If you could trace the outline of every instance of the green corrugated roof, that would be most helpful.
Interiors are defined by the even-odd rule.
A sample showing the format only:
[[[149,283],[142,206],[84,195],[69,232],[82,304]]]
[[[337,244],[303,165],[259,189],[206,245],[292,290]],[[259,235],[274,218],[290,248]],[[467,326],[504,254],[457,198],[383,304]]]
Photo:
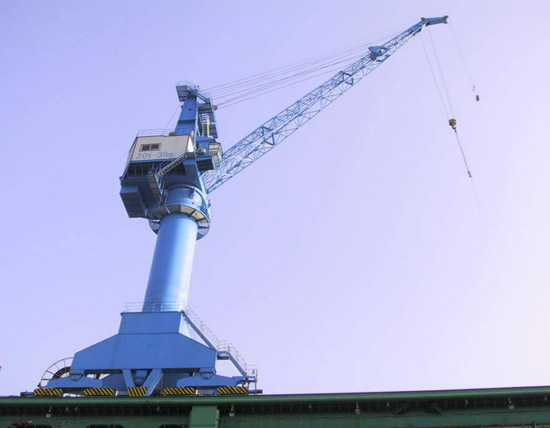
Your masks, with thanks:
[[[292,402],[297,403],[312,402],[367,401],[401,401],[463,399],[490,398],[515,397],[538,395],[550,397],[550,386],[545,386],[531,387],[496,388],[480,389],[391,392],[344,393],[298,394],[230,396],[168,397],[142,397],[138,398],[122,397],[66,397],[62,398],[32,397],[0,397],[0,404],[14,405],[48,403],[52,402],[59,403],[67,401],[73,404],[88,404],[92,402],[96,405],[103,403],[122,405],[127,404],[136,404],[138,399],[140,404],[155,403],[200,405],[205,404],[211,405],[238,404],[255,404]]]

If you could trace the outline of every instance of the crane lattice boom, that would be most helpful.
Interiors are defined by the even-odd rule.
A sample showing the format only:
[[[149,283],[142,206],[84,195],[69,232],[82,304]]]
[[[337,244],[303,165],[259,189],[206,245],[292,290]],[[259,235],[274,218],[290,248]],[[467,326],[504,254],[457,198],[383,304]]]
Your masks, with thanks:
[[[331,78],[261,125],[225,152],[219,168],[209,171],[202,176],[206,190],[210,193],[224,183],[274,148],[361,80],[373,71],[390,57],[409,40],[427,26],[442,23],[447,23],[447,16],[435,18],[422,18],[419,22],[380,46],[372,46],[364,56],[336,74]]]

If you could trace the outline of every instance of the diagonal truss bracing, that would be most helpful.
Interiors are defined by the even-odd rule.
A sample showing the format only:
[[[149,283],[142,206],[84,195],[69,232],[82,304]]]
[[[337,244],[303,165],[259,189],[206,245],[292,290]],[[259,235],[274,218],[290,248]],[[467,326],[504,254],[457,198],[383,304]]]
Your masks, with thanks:
[[[380,46],[369,48],[369,52],[343,70],[339,71],[331,78],[261,125],[225,152],[224,157],[218,169],[205,173],[202,177],[208,194],[214,190],[277,146],[326,107],[346,92],[388,59],[403,45],[426,26],[447,22],[447,16],[438,18],[422,18],[419,22]]]

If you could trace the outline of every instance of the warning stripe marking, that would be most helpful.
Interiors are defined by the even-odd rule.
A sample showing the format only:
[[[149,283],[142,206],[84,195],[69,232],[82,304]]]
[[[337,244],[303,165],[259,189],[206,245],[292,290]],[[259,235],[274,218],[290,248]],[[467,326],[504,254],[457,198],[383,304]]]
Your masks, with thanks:
[[[220,395],[231,395],[244,394],[248,394],[248,388],[240,386],[223,386],[217,388],[217,394]]]
[[[147,391],[148,388],[143,386],[138,386],[134,387],[128,387],[128,395],[131,397],[143,397]]]
[[[59,388],[39,388],[34,390],[33,395],[36,396],[44,396],[53,397],[51,396],[61,397],[63,393],[63,390]]]
[[[87,388],[85,389],[84,390],[84,396],[112,396],[115,394],[115,390],[112,388]]]
[[[166,396],[171,395],[190,395],[194,396],[199,395],[198,391],[196,388],[192,387],[168,387],[163,389],[162,395]]]

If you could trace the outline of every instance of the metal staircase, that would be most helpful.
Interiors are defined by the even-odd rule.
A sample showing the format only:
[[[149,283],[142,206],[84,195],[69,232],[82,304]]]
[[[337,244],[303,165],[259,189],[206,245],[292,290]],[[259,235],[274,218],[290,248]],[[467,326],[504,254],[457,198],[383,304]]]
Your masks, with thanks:
[[[130,302],[125,305],[124,312],[182,312],[187,322],[195,334],[203,341],[205,345],[216,351],[218,360],[230,360],[239,372],[244,376],[249,376],[251,381],[254,382],[257,374],[257,369],[253,366],[249,366],[244,357],[233,344],[227,341],[221,340],[218,337],[198,315],[189,307],[182,309],[182,302],[164,302],[154,303]]]

